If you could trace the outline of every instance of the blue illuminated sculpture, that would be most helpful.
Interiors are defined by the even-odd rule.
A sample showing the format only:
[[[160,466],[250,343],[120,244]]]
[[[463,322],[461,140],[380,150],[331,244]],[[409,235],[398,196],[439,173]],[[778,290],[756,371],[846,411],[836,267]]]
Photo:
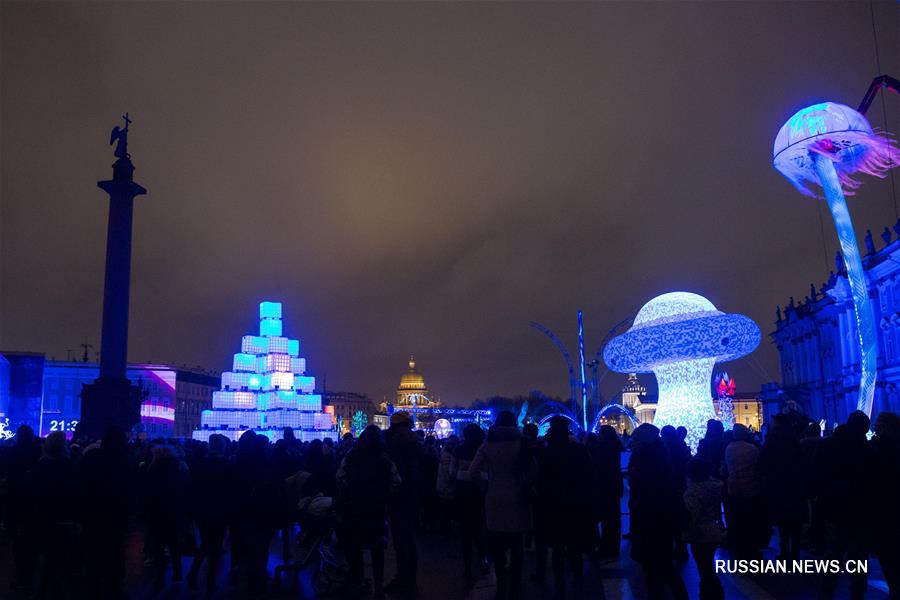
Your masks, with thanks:
[[[862,114],[844,105],[826,102],[800,110],[783,125],[775,138],[772,163],[802,194],[816,196],[810,185],[821,187],[835,223],[847,272],[857,323],[857,334],[860,351],[861,375],[857,408],[871,416],[875,387],[877,363],[877,341],[873,312],[869,301],[866,281],[855,234],[844,194],[851,194],[861,184],[852,177],[857,172],[882,177],[896,164],[900,155],[890,138],[875,133]]]
[[[305,359],[299,356],[299,340],[282,337],[282,304],[277,302],[261,302],[259,311],[260,319],[259,336],[248,335],[242,338],[240,353],[234,354],[232,371],[222,372],[221,390],[213,393],[212,409],[201,412],[201,428],[193,432],[193,438],[206,441],[214,433],[222,434],[235,441],[249,429],[274,441],[282,438],[285,426],[293,428],[298,439],[307,441],[336,435],[331,415],[323,411],[321,395],[314,393],[315,378],[305,375]]]
[[[654,298],[642,307],[628,331],[612,339],[604,349],[604,359],[609,368],[620,373],[655,373],[660,394],[653,424],[660,428],[666,425],[687,427],[687,444],[695,450],[709,419],[715,419],[711,391],[712,372],[715,363],[736,359],[753,351],[760,342],[760,330],[754,321],[743,315],[721,313],[707,298],[687,292],[672,292]]]

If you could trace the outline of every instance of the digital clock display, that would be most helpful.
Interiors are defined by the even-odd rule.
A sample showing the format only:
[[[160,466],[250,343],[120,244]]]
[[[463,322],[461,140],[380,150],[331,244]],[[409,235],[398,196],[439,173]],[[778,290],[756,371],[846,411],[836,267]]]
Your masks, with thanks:
[[[71,439],[73,433],[79,422],[77,419],[69,419],[61,418],[63,415],[55,415],[51,418],[48,418],[49,415],[44,415],[44,419],[42,420],[41,435],[43,438],[53,432],[60,431],[65,432],[67,437]]]

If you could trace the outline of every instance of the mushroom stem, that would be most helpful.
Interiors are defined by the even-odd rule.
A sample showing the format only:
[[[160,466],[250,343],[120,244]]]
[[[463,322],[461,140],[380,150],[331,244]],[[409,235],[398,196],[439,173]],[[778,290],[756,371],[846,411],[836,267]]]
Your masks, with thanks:
[[[831,159],[818,153],[811,152],[812,160],[835,224],[847,272],[857,325],[857,336],[859,344],[861,372],[857,408],[871,417],[877,371],[877,339],[875,333],[874,317],[869,299],[867,284],[852,222],[839,179]]]
[[[654,425],[661,428],[666,425],[685,426],[688,433],[686,442],[695,453],[704,434],[708,420],[716,418],[712,401],[711,388],[712,373],[716,358],[701,358],[657,365],[652,368],[657,380],[659,395],[656,413],[654,417]]]

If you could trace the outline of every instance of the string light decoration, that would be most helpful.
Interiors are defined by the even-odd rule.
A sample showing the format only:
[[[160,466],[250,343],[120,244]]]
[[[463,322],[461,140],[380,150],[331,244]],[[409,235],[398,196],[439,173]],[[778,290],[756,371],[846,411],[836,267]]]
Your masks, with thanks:
[[[4,420],[0,420],[0,441],[8,440],[13,438],[15,434],[13,431],[9,430],[9,419],[7,418],[2,419]]]
[[[354,437],[358,437],[366,427],[368,424],[368,417],[364,411],[358,410],[353,414],[352,421],[352,433]]]
[[[852,177],[858,172],[883,178],[898,161],[900,155],[891,138],[875,133],[863,115],[847,106],[831,102],[825,102],[802,109],[792,116],[780,129],[775,139],[773,153],[773,164],[802,194],[815,197],[814,186],[821,187],[835,224],[847,272],[856,320],[861,369],[857,408],[870,416],[874,398],[877,364],[877,341],[873,311],[869,300],[867,286],[854,229],[844,195],[853,193],[861,184]]]
[[[631,328],[627,332],[612,339],[603,350],[604,360],[611,370],[622,373],[655,373],[659,395],[654,425],[661,428],[666,425],[687,427],[687,444],[695,451],[705,431],[707,420],[716,418],[709,394],[714,364],[735,359],[750,353],[758,346],[761,336],[759,328],[753,320],[743,315],[721,313],[707,298],[690,292],[673,292],[658,296],[645,304],[638,313]]]
[[[734,417],[734,397],[736,393],[736,384],[734,379],[730,378],[727,372],[723,372],[718,374],[715,379],[715,386],[717,397],[718,418],[723,424],[725,430],[729,430],[733,428],[735,420]]]
[[[198,440],[208,441],[210,435],[217,433],[236,441],[248,429],[275,441],[282,438],[285,426],[293,428],[297,438],[303,441],[336,436],[332,415],[323,411],[321,394],[314,394],[315,378],[305,375],[306,360],[299,356],[299,340],[283,337],[282,303],[266,301],[259,305],[260,324],[258,336],[249,335],[242,338],[241,351],[233,356],[232,371],[222,372],[222,390],[213,392],[212,409],[201,412],[201,428],[194,431],[192,437]]]

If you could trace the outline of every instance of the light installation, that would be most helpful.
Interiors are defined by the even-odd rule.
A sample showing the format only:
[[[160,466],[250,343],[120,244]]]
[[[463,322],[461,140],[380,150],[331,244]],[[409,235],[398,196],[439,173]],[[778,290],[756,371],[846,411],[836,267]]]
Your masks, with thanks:
[[[434,435],[439,439],[445,439],[453,434],[453,428],[451,422],[445,418],[440,418],[435,421],[433,429]]]
[[[875,133],[863,115],[847,106],[826,101],[803,109],[792,116],[779,130],[774,143],[773,164],[802,194],[815,197],[813,186],[820,187],[833,217],[846,267],[857,325],[860,365],[860,379],[857,408],[870,416],[874,397],[877,365],[877,342],[873,312],[869,301],[866,281],[854,230],[844,194],[851,194],[861,183],[852,177],[859,172],[883,178],[889,169],[896,165],[900,154],[890,138]]]
[[[581,427],[576,419],[568,414],[560,412],[561,413],[550,413],[544,416],[538,423],[538,435],[541,437],[545,436],[549,430],[550,424],[550,420],[556,416],[560,416],[568,420],[572,425],[575,432],[581,431]]]
[[[2,419],[4,420],[0,420],[0,441],[3,441],[11,439],[14,437],[15,433],[9,429],[9,419],[7,418]]]
[[[599,433],[600,427],[618,417],[623,416],[630,427],[629,432],[637,428],[640,424],[634,417],[630,411],[621,404],[617,403],[608,403],[597,413],[590,427],[589,431],[595,433]]]
[[[278,302],[261,302],[259,310],[260,319],[259,336],[247,335],[242,337],[241,352],[234,354],[232,371],[222,372],[221,391],[213,392],[212,409],[201,412],[201,428],[193,432],[193,438],[206,441],[211,434],[219,433],[235,441],[248,429],[274,440],[282,439],[284,428],[291,427],[298,439],[305,441],[336,436],[332,416],[323,410],[321,394],[314,394],[315,378],[305,375],[305,359],[299,356],[299,341],[282,336],[282,305]]]
[[[732,429],[735,421],[734,416],[734,397],[736,393],[736,384],[733,378],[730,378],[727,372],[723,372],[718,374],[715,379],[715,387],[717,399],[718,416],[726,431]]]
[[[604,349],[604,360],[611,370],[622,373],[655,373],[660,394],[653,424],[660,428],[666,425],[687,427],[687,442],[694,451],[705,431],[707,420],[715,418],[710,392],[714,363],[736,359],[753,351],[760,342],[760,330],[754,321],[743,315],[722,313],[705,297],[688,292],[672,292],[654,298],[642,307],[628,331],[612,339]]]
[[[352,415],[351,430],[354,437],[358,437],[366,427],[368,424],[368,415],[363,411],[358,410]]]
[[[531,321],[530,325],[547,336],[560,351],[565,361],[568,370],[571,393],[570,397],[571,409],[563,411],[564,416],[572,416],[580,431],[587,431],[591,401],[600,394],[596,366],[599,362],[599,349],[597,354],[598,360],[589,363],[593,372],[590,384],[586,377],[586,364],[584,341],[583,311],[578,310],[577,315],[577,330],[579,357],[579,373],[576,377],[576,370],[568,350],[565,345],[555,333],[539,323]]]
[[[579,347],[580,367],[581,385],[580,385],[582,405],[582,430],[587,431],[587,389],[585,375],[585,357],[584,344],[583,321],[583,314],[580,309],[577,314],[578,320],[578,337]]]

